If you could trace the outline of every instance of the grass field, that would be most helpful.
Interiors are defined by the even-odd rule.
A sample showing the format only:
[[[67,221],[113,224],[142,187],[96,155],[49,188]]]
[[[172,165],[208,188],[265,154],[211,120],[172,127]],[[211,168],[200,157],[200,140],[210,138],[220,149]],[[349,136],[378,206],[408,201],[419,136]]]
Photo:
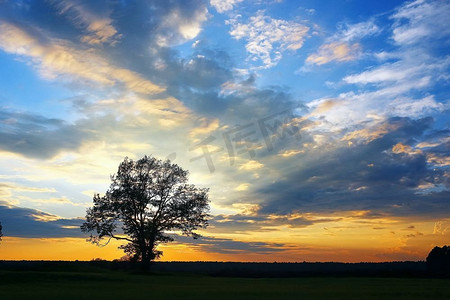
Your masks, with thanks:
[[[156,299],[271,299],[397,299],[450,299],[450,279],[412,278],[318,277],[294,278],[258,278],[214,277],[190,275],[166,274],[145,275],[114,271],[95,273],[71,272],[0,271],[0,299]]]

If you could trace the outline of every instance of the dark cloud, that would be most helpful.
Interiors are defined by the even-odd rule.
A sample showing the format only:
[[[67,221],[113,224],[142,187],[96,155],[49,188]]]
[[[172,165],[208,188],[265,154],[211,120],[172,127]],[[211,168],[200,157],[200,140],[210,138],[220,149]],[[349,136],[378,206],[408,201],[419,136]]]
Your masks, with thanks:
[[[4,150],[21,154],[25,156],[37,158],[50,158],[62,150],[75,150],[80,147],[83,141],[92,137],[92,132],[86,131],[75,124],[69,124],[59,119],[48,118],[37,115],[25,113],[0,111],[0,148]]]
[[[287,174],[283,178],[272,184],[260,188],[258,192],[265,200],[262,206],[262,213],[285,213],[294,211],[309,212],[332,212],[342,210],[365,210],[396,215],[427,214],[433,215],[440,214],[445,214],[449,212],[448,205],[449,191],[436,191],[424,193],[419,193],[417,189],[423,183],[441,183],[444,171],[429,166],[425,152],[405,153],[401,152],[397,153],[392,151],[393,147],[399,143],[410,145],[426,131],[431,126],[431,119],[427,118],[418,120],[414,120],[407,118],[393,118],[387,121],[395,129],[388,133],[367,143],[363,143],[349,147],[338,147],[333,151],[328,151],[315,155],[310,153],[310,159],[304,162],[295,170]]]
[[[257,87],[254,75],[249,75],[245,80],[233,73],[234,62],[227,52],[219,48],[212,48],[207,45],[196,46],[191,55],[182,57],[182,54],[170,49],[162,47],[153,49],[154,55],[149,56],[149,62],[142,64],[142,57],[133,57],[133,53],[128,58],[131,67],[154,81],[167,87],[167,94],[178,99],[201,116],[219,118],[222,124],[230,126],[241,124],[249,120],[262,118],[279,111],[299,107],[300,101],[293,98],[288,88],[276,86]],[[155,64],[164,66],[159,70],[154,67]],[[231,89],[227,91],[227,85],[232,85]]]
[[[330,219],[326,218],[320,219],[309,219],[305,217],[297,215],[269,215],[261,213],[256,213],[252,215],[241,214],[231,215],[219,215],[213,216],[209,223],[210,225],[209,232],[214,233],[240,233],[260,231],[277,231],[279,226],[286,226],[290,228],[303,228],[318,223],[336,221],[340,219]]]
[[[4,236],[11,237],[36,238],[84,237],[86,236],[81,233],[80,227],[83,221],[82,219],[59,219],[55,216],[38,210],[26,208],[15,207],[3,205],[0,202],[0,215],[3,228],[3,232]]]
[[[204,236],[197,240],[193,240],[183,236],[175,236],[175,240],[181,243],[188,244],[202,251],[209,252],[225,254],[271,254],[275,252],[281,252],[286,250],[287,245],[280,243],[252,242],[247,242],[237,241],[232,239],[228,239],[209,237]]]
[[[162,37],[168,45],[175,44],[186,41],[190,34],[179,30],[178,26],[183,25],[196,24],[197,20],[203,20],[202,14],[207,11],[205,1],[199,0],[176,1],[156,0],[153,1],[123,1],[113,6],[112,18],[114,19],[119,31],[129,38],[124,39],[124,44],[135,43],[143,45],[162,44],[158,39]]]
[[[17,25],[29,32],[32,36],[44,44],[50,42],[48,37],[42,31],[42,30],[53,33],[53,37],[57,38],[70,40],[75,39],[79,39],[80,32],[80,28],[74,27],[73,23],[68,19],[61,15],[56,7],[51,4],[51,1],[0,1],[0,19]]]

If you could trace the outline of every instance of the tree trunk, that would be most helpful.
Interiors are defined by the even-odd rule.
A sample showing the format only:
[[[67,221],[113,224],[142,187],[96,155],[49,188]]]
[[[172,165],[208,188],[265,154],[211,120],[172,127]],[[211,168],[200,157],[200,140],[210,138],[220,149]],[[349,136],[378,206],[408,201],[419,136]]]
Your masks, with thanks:
[[[140,248],[141,254],[141,267],[142,271],[148,272],[147,271],[149,270],[150,262],[151,257],[148,254],[147,248],[145,245],[141,245],[141,250]]]
[[[144,258],[142,258],[141,265],[141,270],[145,272],[148,272],[150,269],[150,259],[148,258],[147,257],[144,261]]]

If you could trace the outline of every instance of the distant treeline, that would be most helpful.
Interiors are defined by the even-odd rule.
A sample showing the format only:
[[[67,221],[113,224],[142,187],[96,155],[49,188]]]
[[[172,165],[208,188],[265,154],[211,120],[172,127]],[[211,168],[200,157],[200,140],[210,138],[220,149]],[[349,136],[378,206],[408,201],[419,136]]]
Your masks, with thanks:
[[[351,276],[408,277],[424,277],[432,275],[427,269],[426,262],[395,262],[373,263],[335,263],[331,262],[323,263],[311,263],[307,262],[299,263],[252,263],[230,262],[154,262],[151,266],[151,272],[160,273],[187,273],[214,276],[245,277],[292,277],[315,276]],[[139,266],[135,263],[131,262],[94,260],[95,261],[77,261],[73,262],[61,261],[0,261],[0,270],[9,270],[58,271],[69,271],[98,272],[110,270],[119,270],[130,271],[139,270]]]

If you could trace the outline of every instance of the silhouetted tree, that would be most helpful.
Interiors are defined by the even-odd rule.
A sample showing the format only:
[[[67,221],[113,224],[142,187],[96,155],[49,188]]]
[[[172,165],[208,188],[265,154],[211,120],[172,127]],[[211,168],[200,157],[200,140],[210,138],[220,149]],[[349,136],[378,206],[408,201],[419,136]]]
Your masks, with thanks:
[[[196,238],[200,236],[193,230],[206,227],[209,208],[208,189],[196,187],[187,183],[188,172],[168,160],[164,161],[151,157],[146,156],[136,161],[126,158],[119,166],[117,174],[111,176],[112,183],[104,196],[94,195],[92,208],[87,209],[86,220],[81,227],[82,232],[93,232],[90,237],[90,241],[99,245],[102,240],[106,238],[108,244],[111,239],[124,240],[130,242],[120,247],[125,253],[142,262],[143,268],[148,268],[150,261],[160,256],[162,252],[156,249],[158,244],[173,241],[172,237],[166,233],[170,231],[179,231],[184,235]]]
[[[448,246],[439,247],[435,246],[431,251],[426,259],[428,268],[431,273],[437,275],[450,275],[450,247]]]

